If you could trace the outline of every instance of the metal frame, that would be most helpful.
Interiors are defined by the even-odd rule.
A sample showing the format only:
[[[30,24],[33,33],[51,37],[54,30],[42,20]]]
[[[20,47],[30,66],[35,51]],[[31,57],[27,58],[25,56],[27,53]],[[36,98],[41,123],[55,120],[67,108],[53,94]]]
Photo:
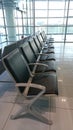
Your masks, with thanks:
[[[2,60],[3,64],[7,71],[8,71],[15,82],[16,84],[15,83],[16,88],[21,87],[19,86],[24,87],[25,87],[25,89],[22,95],[21,93],[20,93],[18,89],[17,89],[19,93],[19,95],[24,97],[24,103],[23,101],[24,105],[21,104],[21,109],[13,115],[12,114],[10,118],[13,119],[17,119],[18,118],[23,114],[24,115],[28,113],[32,115],[41,121],[41,122],[51,125],[53,124],[52,120],[49,120],[43,116],[37,111],[35,109],[33,106],[33,103],[37,100],[44,94],[46,90],[45,86],[44,86],[37,84],[31,83],[32,81],[32,79],[34,75],[33,76],[28,65],[27,66],[27,62],[26,65],[28,70],[30,74],[30,75],[29,79],[27,83],[16,83],[15,79],[14,78],[8,69],[4,61],[4,59],[9,55],[6,55],[6,56],[2,58]],[[31,99],[26,98],[28,97],[28,92],[30,88],[31,87],[32,87],[36,89],[37,88],[41,90],[38,94]],[[34,74],[36,66],[35,64],[33,71],[32,71]],[[11,53],[13,53],[12,51]]]

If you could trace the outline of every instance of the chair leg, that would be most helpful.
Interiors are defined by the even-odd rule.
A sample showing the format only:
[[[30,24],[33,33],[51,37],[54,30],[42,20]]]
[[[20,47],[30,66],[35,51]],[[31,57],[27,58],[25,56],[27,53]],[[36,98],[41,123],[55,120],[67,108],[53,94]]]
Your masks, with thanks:
[[[22,104],[21,108],[22,107],[16,114],[11,116],[11,119],[15,119],[19,118],[23,113],[24,115],[28,113],[32,115],[42,122],[47,124],[51,125],[54,123],[50,120],[49,120],[43,116],[40,114],[42,113],[40,113],[33,108],[33,104],[44,92],[44,90],[43,90],[34,98],[32,99],[34,100],[31,100],[25,104]]]
[[[31,113],[31,107],[36,100],[42,95],[43,95],[43,94],[45,91],[45,86],[43,89],[43,86],[41,92],[32,99],[28,101],[24,104],[22,104],[22,106],[20,107],[22,107],[16,114],[11,116],[10,118],[12,119],[16,119],[20,117],[20,115],[24,113],[24,114]],[[24,106],[23,107],[23,105],[24,105]]]
[[[42,117],[41,113],[38,112],[32,107],[33,106],[28,104],[26,105],[18,111],[15,115],[11,115],[10,119],[14,120],[15,119],[19,118],[22,114],[24,115],[28,113],[34,116],[35,117],[40,121],[46,124],[52,125],[53,124],[51,120],[49,120],[43,116]]]
[[[53,124],[52,120],[48,120],[48,119],[41,115],[41,113],[37,112],[32,106],[30,109],[30,114],[31,114],[35,117],[42,122],[46,124],[51,125]]]
[[[10,119],[14,120],[15,119],[19,118],[21,115],[22,114],[27,114],[29,110],[29,105],[28,104],[20,107],[23,107],[17,112],[13,115],[11,115]]]

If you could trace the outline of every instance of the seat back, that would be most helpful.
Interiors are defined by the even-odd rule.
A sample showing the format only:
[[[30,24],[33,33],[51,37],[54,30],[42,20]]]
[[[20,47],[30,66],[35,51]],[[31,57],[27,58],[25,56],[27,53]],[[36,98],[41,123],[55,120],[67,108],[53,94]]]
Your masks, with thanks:
[[[24,57],[27,61],[28,63],[32,63],[36,62],[36,57],[33,52],[28,42],[26,42],[26,43],[20,46],[20,49]]]
[[[8,45],[4,47],[4,50],[2,56],[3,57],[10,53],[12,51],[17,48],[17,43],[13,43],[13,44]]]
[[[27,64],[23,56],[18,49],[17,49],[13,51],[6,56],[2,58],[3,63],[5,67],[11,75],[17,84],[18,83],[27,83],[28,80],[30,76],[30,73],[28,69]],[[24,88],[20,87],[19,88],[20,92],[23,92],[24,90]]]
[[[38,56],[37,53],[39,53],[39,50],[34,41],[33,38],[30,38],[29,41],[28,41],[31,48],[37,59]]]
[[[33,39],[39,51],[40,52],[42,48],[40,43],[38,39],[37,40],[37,36],[33,36]]]
[[[43,39],[39,33],[38,35],[36,35],[38,40],[40,43],[41,47],[45,46],[44,45]]]
[[[8,45],[4,47],[4,50],[2,56],[3,57],[8,54],[15,49],[20,47],[21,45],[25,43],[25,41],[29,41],[27,40],[32,36],[29,36],[24,38],[20,40],[19,40],[14,43]]]
[[[46,41],[47,39],[47,35],[46,37],[45,31],[44,31],[40,32],[40,33],[43,39],[43,41]]]

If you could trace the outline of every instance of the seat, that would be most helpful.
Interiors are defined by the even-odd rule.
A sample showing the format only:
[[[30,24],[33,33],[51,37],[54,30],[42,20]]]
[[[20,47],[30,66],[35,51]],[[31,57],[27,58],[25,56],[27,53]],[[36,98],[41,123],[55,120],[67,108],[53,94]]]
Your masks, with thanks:
[[[32,70],[35,64],[37,64],[36,71],[35,70],[36,74],[38,73],[51,72],[56,72],[56,68],[55,61],[51,60],[49,61],[45,61],[41,62],[39,57],[37,58],[35,54],[33,52],[28,42],[26,42],[26,43],[20,46],[20,49],[24,57],[29,65],[30,69]]]
[[[41,34],[37,34],[39,35],[36,35],[39,42],[40,42],[41,46],[43,46],[44,49],[49,48],[54,48],[54,47],[53,43],[49,42],[48,40],[44,42],[42,36],[41,38]]]
[[[15,49],[20,47],[20,45],[24,44],[24,42],[28,40],[30,37],[30,36],[27,37],[17,41],[14,43],[8,45],[4,47],[3,53],[2,56],[3,57],[8,54]]]
[[[45,33],[45,31],[41,31],[43,32],[40,32],[40,34],[43,40],[44,43],[45,41],[47,45],[48,44],[53,45],[54,41],[54,38],[50,37],[48,40],[47,37]]]
[[[49,120],[43,116],[37,111],[35,109],[33,104],[42,96],[47,93],[48,94],[53,94],[58,95],[57,78],[56,74],[52,75],[54,74],[46,74],[48,75],[44,74],[37,77],[32,75],[30,70],[23,56],[19,50],[17,49],[13,51],[4,57],[2,59],[4,66],[7,70],[9,73],[13,78],[16,84],[15,85],[19,91],[20,95],[18,96],[22,96],[24,99],[24,107],[21,103],[21,108],[16,114],[11,116],[11,119],[16,119],[20,117],[22,115],[24,115],[28,113],[32,115],[44,123],[51,125],[53,121]],[[42,79],[42,83],[40,82]],[[32,98],[27,98],[30,97]]]
[[[42,38],[45,43],[47,39],[47,37],[44,30],[41,32],[40,33]]]
[[[46,48],[42,47],[38,39],[37,40],[37,36],[33,36],[34,41],[39,51],[40,52],[42,48],[42,53],[49,54],[50,53],[54,53],[54,48]]]
[[[2,56],[3,57],[12,51],[17,48],[17,42],[6,46],[5,45]]]
[[[37,58],[39,54],[40,56],[40,61],[44,62],[43,61],[55,60],[55,56],[54,53],[46,54],[41,52],[43,51],[41,50],[40,54],[38,50],[38,49],[35,44],[33,39],[31,37],[28,41],[30,46],[36,57]]]

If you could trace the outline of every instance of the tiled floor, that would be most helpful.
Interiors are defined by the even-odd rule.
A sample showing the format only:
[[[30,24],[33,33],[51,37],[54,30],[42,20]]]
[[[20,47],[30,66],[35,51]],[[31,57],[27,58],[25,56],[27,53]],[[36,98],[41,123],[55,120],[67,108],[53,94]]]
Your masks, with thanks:
[[[39,110],[46,118],[51,119],[52,119],[53,123],[52,125],[48,125],[41,122],[36,119],[30,115],[26,115],[26,117],[23,117],[16,120],[12,120],[11,121],[10,116],[17,111],[20,107],[21,106],[15,103],[17,100],[17,92],[14,86],[13,80],[10,77],[7,72],[5,72],[1,75],[0,76],[0,130],[73,130],[73,44],[69,43],[68,42],[65,46],[65,48],[63,44],[58,43],[56,44],[55,45],[55,49],[57,69],[58,85],[59,95],[55,97],[51,97],[50,99],[47,97],[42,101],[42,99],[38,99],[40,100],[36,102],[35,106],[39,105]],[[50,104],[49,105],[49,100],[50,102]],[[42,109],[42,113],[41,111]]]

